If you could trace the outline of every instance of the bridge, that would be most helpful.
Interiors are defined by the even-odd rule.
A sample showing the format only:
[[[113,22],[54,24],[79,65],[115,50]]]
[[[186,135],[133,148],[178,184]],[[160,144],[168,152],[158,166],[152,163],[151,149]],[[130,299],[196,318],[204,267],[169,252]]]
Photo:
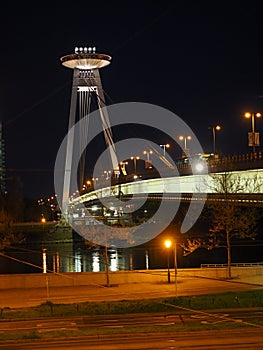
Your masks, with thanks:
[[[253,159],[251,154],[247,154],[223,158],[219,160],[208,162],[208,173],[191,174],[191,165],[187,164],[178,167],[180,172],[174,176],[162,178],[155,178],[156,173],[151,170],[134,176],[127,176],[122,178],[118,181],[114,180],[114,185],[98,188],[89,192],[82,191],[83,193],[78,196],[72,196],[69,201],[70,206],[89,202],[103,198],[115,196],[130,196],[136,194],[175,194],[182,193],[184,194],[205,193],[209,194],[218,193],[215,187],[216,178],[221,176],[226,171],[234,177],[239,179],[239,181],[252,180],[258,179],[258,185],[255,193],[253,188],[245,186],[243,194],[263,194],[263,153],[258,152]],[[225,169],[230,169],[230,164],[234,170],[222,170]]]
[[[239,183],[244,184],[243,189],[234,195],[238,197],[240,205],[246,205],[263,206],[263,153],[260,152],[252,154],[247,154],[229,157],[213,160],[207,162],[207,169],[209,171],[205,173],[193,174],[192,169],[193,164],[185,164],[178,166],[179,172],[173,176],[161,177],[152,169],[142,172],[135,177],[131,174],[113,181],[109,186],[102,182],[96,188],[89,191],[82,191],[79,195],[71,197],[69,201],[69,208],[70,220],[87,220],[86,213],[91,211],[95,216],[96,208],[104,205],[113,209],[120,205],[120,201],[128,203],[134,198],[138,201],[159,201],[163,200],[179,202],[183,201],[188,202],[199,201],[203,202],[224,200],[225,193],[220,193],[217,184],[218,179],[227,172],[231,176],[232,180],[238,179]],[[227,170],[231,168],[235,170]]]

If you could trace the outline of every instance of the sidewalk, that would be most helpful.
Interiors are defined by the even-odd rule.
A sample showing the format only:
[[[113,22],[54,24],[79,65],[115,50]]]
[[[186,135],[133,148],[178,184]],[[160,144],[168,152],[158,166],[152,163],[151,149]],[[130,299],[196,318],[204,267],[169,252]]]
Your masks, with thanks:
[[[253,276],[240,279],[234,279],[229,281],[195,277],[178,277],[177,282],[167,283],[162,282],[158,283],[134,283],[114,285],[110,287],[99,285],[95,285],[63,287],[54,287],[22,289],[0,290],[0,308],[8,307],[13,308],[20,308],[40,305],[48,300],[54,303],[63,303],[65,304],[72,303],[104,301],[123,300],[133,300],[165,297],[180,296],[204,294],[217,293],[263,289],[263,276]]]

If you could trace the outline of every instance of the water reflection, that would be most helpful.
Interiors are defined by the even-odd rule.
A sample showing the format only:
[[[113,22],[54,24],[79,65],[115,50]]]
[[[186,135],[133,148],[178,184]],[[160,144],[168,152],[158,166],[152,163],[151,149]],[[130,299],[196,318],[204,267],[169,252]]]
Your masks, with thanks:
[[[110,271],[117,271],[118,269],[118,251],[116,250],[111,252],[110,251],[109,258],[109,267]]]
[[[104,249],[92,249],[84,250],[78,249],[73,252],[63,250],[60,254],[59,250],[55,252],[51,249],[45,248],[42,253],[46,255],[45,263],[42,267],[43,269],[46,265],[48,271],[59,272],[96,272],[105,271],[105,253]],[[126,270],[133,269],[133,262],[132,254],[128,252],[119,251],[118,249],[110,249],[107,254],[108,258],[108,265],[110,271]],[[52,268],[49,263],[52,260]],[[60,245],[55,248],[59,249]]]
[[[75,271],[73,272],[82,272],[81,266],[82,268],[81,256],[79,251],[76,251],[74,255],[74,263]]]
[[[97,250],[96,252],[92,252],[92,271],[95,272],[99,272],[100,270],[100,258],[99,253]]]
[[[77,236],[70,237],[60,236],[51,236],[36,234],[33,233],[26,241],[5,251],[5,256],[0,256],[0,274],[27,273],[42,273],[42,271],[59,273],[60,272],[94,272],[105,271],[105,252],[104,248],[95,248],[88,245],[81,239]],[[108,259],[109,271],[129,270],[138,269],[149,269],[149,253],[143,249],[118,249],[114,247],[110,247],[107,253]]]

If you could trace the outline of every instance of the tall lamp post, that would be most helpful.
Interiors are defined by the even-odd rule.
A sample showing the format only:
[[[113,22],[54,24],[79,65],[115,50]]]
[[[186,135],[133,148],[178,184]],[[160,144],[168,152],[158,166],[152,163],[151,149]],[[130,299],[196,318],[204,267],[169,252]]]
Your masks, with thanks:
[[[147,158],[145,165],[145,166],[147,169],[152,168],[151,162],[150,159],[150,154],[153,154],[153,151],[151,150],[147,151],[145,150],[144,149],[143,154],[145,154]]]
[[[120,169],[123,174],[123,175],[127,175],[126,166],[127,164],[128,166],[128,162],[127,161],[125,162],[120,162],[119,167],[120,165]]]
[[[104,173],[106,177],[106,181],[107,180],[109,179],[111,175],[111,171],[106,171],[105,169]]]
[[[177,274],[178,270],[177,261],[177,245],[175,241],[175,248],[174,261],[175,277],[175,284],[176,296],[176,298],[178,294],[177,279]]]
[[[134,161],[134,173],[136,173],[137,167],[137,160],[141,159],[140,158],[139,156],[133,157],[133,155],[130,159]]]
[[[260,145],[259,138],[259,132],[255,132],[255,117],[258,118],[262,117],[261,113],[257,112],[257,113],[246,112],[244,115],[245,118],[250,119],[251,117],[251,132],[248,133],[248,145],[252,147],[253,147],[253,156],[255,153],[255,147]]]
[[[183,155],[188,156],[189,154],[189,149],[187,147],[187,141],[193,140],[192,139],[192,137],[190,136],[179,136],[179,140],[184,142],[184,144]]]
[[[166,240],[164,243],[166,248],[167,248],[168,251],[167,256],[167,269],[168,283],[170,283],[170,249],[172,242],[170,240]]]
[[[213,154],[216,155],[216,132],[221,130],[221,126],[219,125],[215,125],[217,126],[211,126],[208,128],[212,130],[213,144]]]
[[[160,145],[161,148],[163,148],[163,155],[165,158],[166,152],[166,148],[170,148],[170,144],[167,143],[167,144]]]

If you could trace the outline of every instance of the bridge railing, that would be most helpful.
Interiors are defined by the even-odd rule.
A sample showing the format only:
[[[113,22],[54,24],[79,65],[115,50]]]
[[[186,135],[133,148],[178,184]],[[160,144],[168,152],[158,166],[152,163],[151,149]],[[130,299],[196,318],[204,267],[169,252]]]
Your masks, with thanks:
[[[211,158],[207,160],[208,171],[212,173],[215,172],[219,172],[237,170],[246,170],[250,169],[263,168],[263,152],[259,150],[259,152],[243,154],[227,156],[228,157],[215,158]],[[129,182],[158,178],[160,175],[156,169],[152,168],[150,169],[146,169],[137,174],[137,178],[135,181],[134,176],[136,174],[130,174],[121,176],[117,178],[112,178],[111,185],[112,186]],[[180,176],[193,175],[191,164],[187,163],[176,164],[176,169],[172,169],[170,168],[163,171],[162,176],[164,175],[168,177],[174,176],[174,170],[178,171]],[[89,188],[81,189],[79,192],[80,195],[93,191],[94,191],[94,187],[92,183]],[[98,188],[103,188],[109,186],[108,182],[103,183],[103,181],[100,181]]]

